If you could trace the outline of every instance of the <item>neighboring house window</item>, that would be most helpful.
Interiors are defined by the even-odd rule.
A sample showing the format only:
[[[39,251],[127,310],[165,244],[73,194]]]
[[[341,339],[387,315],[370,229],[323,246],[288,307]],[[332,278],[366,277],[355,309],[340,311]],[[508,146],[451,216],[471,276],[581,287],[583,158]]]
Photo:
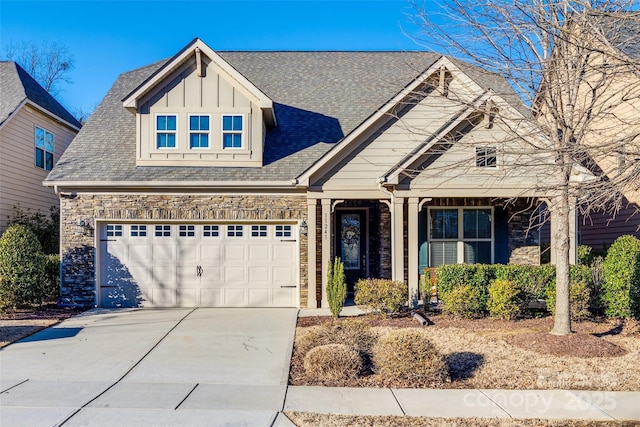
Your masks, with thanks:
[[[177,121],[175,115],[156,115],[156,148],[176,148],[176,141]]]
[[[470,263],[479,263],[488,264],[492,263],[493,214],[491,208],[459,208],[433,208],[429,210],[430,267],[435,267],[445,264]]]
[[[209,146],[210,116],[204,116],[194,115],[189,117],[189,134],[190,148],[208,148]]]
[[[476,147],[476,166],[486,168],[493,168],[497,167],[497,151],[496,147]]]
[[[222,115],[222,136],[223,148],[227,149],[238,148],[243,148],[243,116],[239,115]]]
[[[252,225],[251,228],[251,237],[267,237],[267,226],[265,225]]]
[[[52,170],[54,161],[54,134],[36,126],[35,128],[35,166],[44,169],[48,171]]]

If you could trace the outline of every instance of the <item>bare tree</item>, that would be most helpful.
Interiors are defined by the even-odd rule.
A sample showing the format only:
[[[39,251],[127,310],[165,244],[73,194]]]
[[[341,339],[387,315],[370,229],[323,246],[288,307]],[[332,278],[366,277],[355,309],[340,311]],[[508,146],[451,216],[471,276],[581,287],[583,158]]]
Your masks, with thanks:
[[[24,41],[20,43],[10,43],[5,50],[5,56],[7,60],[14,61],[18,63],[22,67],[37,81],[42,85],[45,90],[54,96],[58,95],[60,91],[59,83],[72,83],[68,73],[74,68],[74,61],[73,56],[65,46],[57,42],[46,42],[39,44],[32,41]]]
[[[512,157],[506,168],[517,169],[536,168],[552,179],[540,179],[529,183],[529,188],[542,195],[550,213],[556,265],[556,312],[552,334],[564,335],[572,332],[569,306],[571,222],[576,204],[586,214],[596,209],[615,213],[625,196],[640,189],[640,165],[629,160],[639,158],[640,136],[640,56],[639,41],[640,18],[638,1],[498,0],[444,0],[414,5],[414,17],[421,30],[418,40],[428,48],[459,59],[505,78],[531,113],[517,118],[504,109],[497,110],[495,120],[512,129],[510,137],[518,140],[519,151],[504,154]]]

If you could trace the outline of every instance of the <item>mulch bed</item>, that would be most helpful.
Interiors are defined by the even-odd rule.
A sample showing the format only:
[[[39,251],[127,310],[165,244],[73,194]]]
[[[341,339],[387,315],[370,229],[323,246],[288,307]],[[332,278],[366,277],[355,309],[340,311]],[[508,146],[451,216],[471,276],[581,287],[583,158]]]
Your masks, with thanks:
[[[84,311],[84,309],[69,307],[61,307],[54,304],[47,304],[38,307],[26,309],[17,309],[14,311],[0,315],[0,320],[23,320],[46,319],[54,319],[63,320],[78,314]]]
[[[544,354],[549,354],[557,356],[567,356],[584,358],[603,357],[616,357],[621,356],[627,353],[624,349],[610,342],[596,336],[585,333],[576,333],[566,336],[559,336],[553,335],[547,332],[532,332],[514,335],[508,342],[524,349]]]

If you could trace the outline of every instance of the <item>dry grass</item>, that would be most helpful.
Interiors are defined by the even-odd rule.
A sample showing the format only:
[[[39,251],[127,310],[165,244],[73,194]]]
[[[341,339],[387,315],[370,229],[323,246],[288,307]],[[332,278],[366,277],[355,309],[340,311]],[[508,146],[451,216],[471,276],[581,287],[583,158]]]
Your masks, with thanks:
[[[304,360],[304,366],[306,375],[322,384],[334,384],[338,382],[347,381],[354,379],[359,375],[363,367],[362,360],[359,352],[353,348],[343,344],[328,344],[315,347],[308,351]]]
[[[400,426],[411,427],[541,427],[602,427],[606,426],[613,427],[640,426],[640,422],[608,421],[573,420],[512,419],[498,418],[438,418],[395,416],[371,416],[320,414],[297,412],[285,412],[286,416],[298,427],[336,427],[340,426],[361,427],[396,427]]]
[[[382,324],[389,325],[370,328],[379,335],[399,327],[412,327],[435,345],[436,349],[445,356],[452,382],[441,384],[441,388],[493,388],[516,389],[571,389],[623,391],[640,391],[640,371],[637,364],[640,359],[640,334],[636,323],[621,325],[607,322],[583,322],[573,324],[578,335],[585,335],[589,341],[598,336],[596,343],[604,341],[603,347],[610,343],[623,349],[627,353],[616,357],[576,357],[576,348],[566,347],[567,354],[559,355],[541,353],[544,342],[538,347],[526,348],[512,344],[518,335],[551,331],[552,318],[506,321],[486,319],[472,320],[457,320],[442,316],[431,316],[434,325],[427,327],[419,327],[416,322],[396,319]],[[376,374],[370,374],[340,385],[360,387],[407,387],[407,384],[390,384],[381,380]],[[314,385],[305,376],[301,364],[302,358],[295,347],[289,382],[294,385]],[[296,335],[296,346],[308,329],[298,327]]]

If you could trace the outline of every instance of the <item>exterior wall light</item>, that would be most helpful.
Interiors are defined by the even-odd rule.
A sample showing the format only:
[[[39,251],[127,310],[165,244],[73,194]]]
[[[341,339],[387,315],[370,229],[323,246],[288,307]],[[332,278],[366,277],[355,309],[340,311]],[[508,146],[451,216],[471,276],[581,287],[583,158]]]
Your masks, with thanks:
[[[79,219],[76,224],[76,230],[78,234],[93,236],[93,233],[94,229],[91,224],[89,220]]]
[[[301,223],[300,222],[299,231],[300,235],[302,235],[306,236],[308,233],[308,226],[306,220],[303,219]]]

